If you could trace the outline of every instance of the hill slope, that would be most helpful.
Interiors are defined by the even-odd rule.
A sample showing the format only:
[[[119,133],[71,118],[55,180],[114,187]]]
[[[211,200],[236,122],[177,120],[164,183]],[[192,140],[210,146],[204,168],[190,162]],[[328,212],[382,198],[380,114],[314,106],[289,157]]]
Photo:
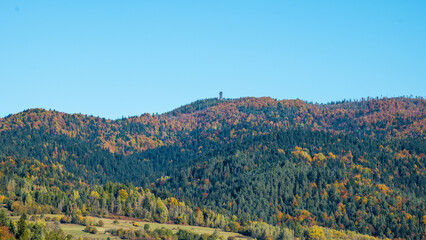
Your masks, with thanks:
[[[309,104],[299,100],[285,100],[279,101],[269,98],[244,98],[232,100],[207,99],[198,101],[165,114],[152,116],[148,114],[114,121],[82,115],[74,115],[40,109],[32,109],[0,120],[0,156],[33,159],[46,163],[59,163],[76,176],[90,182],[121,181],[130,181],[138,185],[153,187],[158,194],[165,197],[174,195],[225,214],[234,214],[239,218],[254,220],[261,219],[270,223],[289,226],[317,224],[338,229],[347,229],[382,237],[421,238],[425,236],[425,200],[426,172],[425,159],[426,101],[422,99],[399,98],[371,99],[353,102],[342,102],[327,104]]]

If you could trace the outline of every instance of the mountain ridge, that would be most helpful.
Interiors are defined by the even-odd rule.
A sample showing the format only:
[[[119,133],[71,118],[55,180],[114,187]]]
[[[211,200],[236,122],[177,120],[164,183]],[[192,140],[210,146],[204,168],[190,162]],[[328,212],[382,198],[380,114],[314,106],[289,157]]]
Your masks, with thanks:
[[[107,128],[113,128],[139,137],[139,141],[147,144],[133,144],[131,152],[136,152],[172,143],[178,140],[177,136],[167,139],[164,135],[165,131],[169,132],[178,131],[187,132],[199,129],[217,128],[221,124],[234,125],[244,121],[248,122],[254,121],[258,124],[272,123],[273,127],[280,129],[287,129],[291,127],[305,127],[315,130],[322,130],[338,132],[351,132],[356,131],[369,135],[384,135],[390,137],[401,137],[416,133],[422,135],[426,130],[426,122],[425,113],[426,103],[425,99],[395,98],[373,99],[366,101],[336,103],[338,104],[311,104],[298,100],[277,100],[266,98],[243,98],[232,100],[209,99],[196,101],[188,105],[185,105],[170,112],[159,115],[144,114],[127,118],[112,120],[80,114],[71,114],[55,111],[50,111],[38,108],[29,110],[0,119],[0,132],[13,127],[24,127],[22,120],[26,121],[30,128],[44,127],[69,136],[77,136],[78,131],[86,131],[86,136],[92,134],[98,135],[97,140],[99,144],[113,152],[124,151],[124,147],[109,144],[107,139],[103,139],[104,135],[108,138]],[[151,128],[154,131],[143,132],[147,128]],[[377,129],[371,129],[373,124],[377,126]],[[97,128],[95,133],[91,128]],[[73,123],[67,124],[68,119]],[[190,109],[198,109],[194,112]]]

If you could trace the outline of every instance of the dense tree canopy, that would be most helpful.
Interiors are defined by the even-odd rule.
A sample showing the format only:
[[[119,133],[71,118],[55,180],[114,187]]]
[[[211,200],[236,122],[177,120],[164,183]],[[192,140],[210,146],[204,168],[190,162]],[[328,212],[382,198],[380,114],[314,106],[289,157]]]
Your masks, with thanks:
[[[295,234],[301,234],[301,226],[319,226],[341,230],[349,230],[380,237],[420,239],[425,237],[426,199],[426,135],[425,100],[421,98],[364,99],[359,101],[345,101],[326,104],[312,104],[297,100],[278,101],[270,98],[243,98],[232,100],[205,99],[161,115],[144,115],[116,120],[110,120],[77,114],[68,114],[40,109],[32,109],[0,119],[0,186],[9,208],[16,213],[64,212],[70,216],[70,221],[79,221],[78,216],[117,214],[149,219],[155,221],[218,227],[248,234],[263,234],[266,227],[256,230],[261,222],[293,229]],[[285,233],[272,227],[267,235],[276,238]],[[305,232],[306,238],[321,233],[323,227]]]

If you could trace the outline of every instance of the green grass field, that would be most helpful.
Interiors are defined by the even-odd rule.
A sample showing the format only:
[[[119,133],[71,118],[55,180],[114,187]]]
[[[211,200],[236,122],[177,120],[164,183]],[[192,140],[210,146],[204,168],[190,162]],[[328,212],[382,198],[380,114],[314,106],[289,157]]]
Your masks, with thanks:
[[[172,224],[164,224],[147,222],[141,221],[136,222],[141,226],[137,227],[133,226],[134,221],[124,220],[118,220],[117,219],[118,223],[114,224],[112,219],[104,218],[98,218],[94,217],[94,219],[97,223],[101,219],[104,223],[104,227],[97,227],[99,232],[96,234],[92,234],[83,232],[84,226],[73,224],[61,224],[61,228],[63,229],[66,234],[70,234],[76,237],[84,237],[100,239],[106,239],[108,236],[112,239],[119,239],[108,234],[104,232],[109,229],[119,229],[121,228],[126,229],[130,228],[137,229],[143,229],[145,224],[149,224],[152,230],[163,227],[172,230],[174,233],[180,230],[178,229],[188,230],[200,234],[205,234],[203,233],[211,234],[216,230],[212,228],[193,226],[180,225]],[[220,235],[227,239],[230,235],[240,239],[251,239],[238,233],[226,232],[219,229]],[[52,217],[57,217],[60,215],[49,215]]]
[[[190,231],[195,233],[202,234],[206,233],[211,235],[216,229],[212,228],[193,226],[170,224],[166,224],[154,223],[136,220],[137,221],[117,219],[118,223],[114,223],[114,219],[93,217],[94,221],[97,222],[101,219],[104,223],[104,227],[95,227],[99,230],[97,234],[91,234],[83,231],[85,226],[74,224],[60,224],[61,229],[65,232],[66,235],[71,235],[76,238],[83,237],[81,238],[100,239],[106,239],[110,236],[110,239],[121,239],[111,235],[104,231],[111,229],[121,229],[119,228],[127,229],[131,228],[135,229],[143,229],[145,224],[149,224],[152,230],[163,227],[171,230],[175,233],[181,229]],[[238,239],[252,239],[237,233],[230,232],[226,232],[218,228],[220,235],[226,239],[232,235]],[[62,216],[61,215],[45,214],[45,217],[49,217],[51,219],[55,219]],[[19,219],[19,216],[10,216],[10,218],[15,221]],[[133,222],[137,222],[140,226],[133,226]],[[8,216],[12,214],[6,209]]]

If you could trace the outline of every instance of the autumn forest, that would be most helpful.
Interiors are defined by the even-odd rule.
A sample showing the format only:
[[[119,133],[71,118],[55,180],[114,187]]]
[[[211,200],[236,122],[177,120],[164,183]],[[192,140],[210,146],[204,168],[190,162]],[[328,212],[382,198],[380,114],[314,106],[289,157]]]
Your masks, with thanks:
[[[333,102],[325,104],[311,103],[300,100],[278,100],[265,97],[259,98],[222,99],[215,98],[200,100],[163,114],[149,114],[113,120],[80,114],[69,114],[52,110],[30,109],[0,119],[0,202],[3,206],[0,216],[0,239],[78,239],[48,225],[43,216],[47,214],[59,214],[57,222],[84,225],[87,232],[93,232],[104,223],[93,221],[94,217],[139,219],[149,222],[208,227],[259,239],[426,239],[426,100],[420,97],[374,98]],[[176,233],[160,230],[136,229],[122,229],[121,231],[111,230],[108,234],[125,239],[225,239],[215,234],[203,235],[181,230]]]

